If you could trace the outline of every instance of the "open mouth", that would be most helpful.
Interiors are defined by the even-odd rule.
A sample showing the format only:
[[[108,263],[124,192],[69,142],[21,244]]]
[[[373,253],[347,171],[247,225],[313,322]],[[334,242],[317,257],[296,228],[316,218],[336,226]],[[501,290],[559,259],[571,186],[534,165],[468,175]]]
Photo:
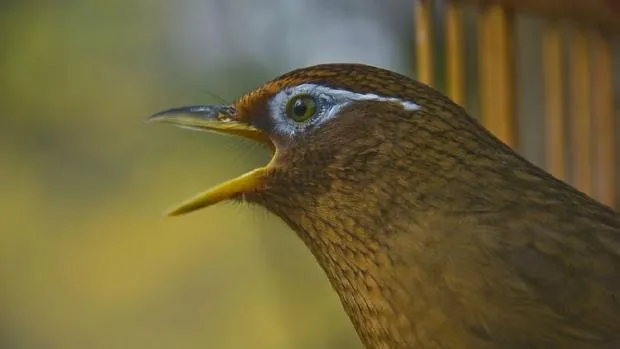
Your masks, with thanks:
[[[148,118],[148,122],[166,123],[195,130],[207,131],[238,136],[264,144],[271,149],[274,154],[276,150],[274,145],[265,133],[236,118],[234,108],[227,105],[206,105],[175,108],[157,113]],[[270,164],[265,166],[255,169],[240,176],[215,186],[179,204],[166,212],[167,216],[179,216],[209,206],[244,193],[250,192],[262,186],[265,176]]]

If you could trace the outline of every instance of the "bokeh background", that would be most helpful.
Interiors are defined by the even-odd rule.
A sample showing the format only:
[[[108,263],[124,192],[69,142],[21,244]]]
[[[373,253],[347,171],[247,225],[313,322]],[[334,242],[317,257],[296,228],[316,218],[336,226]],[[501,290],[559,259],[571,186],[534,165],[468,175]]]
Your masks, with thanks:
[[[277,75],[301,66],[329,62],[359,62],[383,67],[414,77],[419,76],[415,30],[414,1],[332,0],[162,0],[4,1],[0,5],[0,216],[0,349],[186,348],[362,348],[353,329],[317,263],[292,231],[262,209],[224,203],[180,218],[163,218],[162,210],[188,196],[267,162],[270,155],[258,146],[235,139],[143,123],[149,114],[175,106],[230,101]],[[522,92],[517,102],[522,139],[518,150],[544,167],[544,138],[535,122],[543,117],[541,90],[536,88],[541,68],[535,54],[541,19],[523,14],[516,25],[520,45],[517,90]],[[481,111],[476,50],[466,49],[467,92],[463,103],[476,118]],[[468,4],[464,9],[463,41],[475,44],[478,7]],[[436,88],[446,90],[445,75],[439,68],[447,59],[440,39],[436,40]],[[617,39],[613,39],[615,72],[618,76]],[[432,8],[439,11],[444,1],[435,1]]]

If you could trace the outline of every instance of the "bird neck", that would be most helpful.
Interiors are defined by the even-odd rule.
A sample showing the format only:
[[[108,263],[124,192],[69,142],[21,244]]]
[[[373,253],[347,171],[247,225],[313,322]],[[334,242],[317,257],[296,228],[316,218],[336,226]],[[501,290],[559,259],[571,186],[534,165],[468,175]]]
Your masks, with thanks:
[[[297,233],[311,251],[326,274],[330,283],[337,293],[359,336],[368,348],[408,348],[416,341],[411,336],[412,320],[408,313],[413,295],[410,285],[402,284],[402,280],[407,280],[413,270],[406,259],[398,257],[392,249],[371,235],[364,232],[364,226],[359,224],[356,217],[341,217],[339,222],[327,220],[311,215],[293,217],[288,215],[280,215]]]

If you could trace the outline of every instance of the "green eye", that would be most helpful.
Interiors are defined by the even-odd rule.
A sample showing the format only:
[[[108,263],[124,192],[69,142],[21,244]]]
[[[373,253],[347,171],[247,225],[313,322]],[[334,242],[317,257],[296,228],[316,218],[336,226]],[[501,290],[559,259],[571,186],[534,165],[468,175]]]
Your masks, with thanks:
[[[296,122],[302,122],[306,121],[312,117],[317,113],[317,104],[315,100],[312,96],[305,94],[307,95],[301,95],[295,96],[289,100],[286,106],[286,116]]]

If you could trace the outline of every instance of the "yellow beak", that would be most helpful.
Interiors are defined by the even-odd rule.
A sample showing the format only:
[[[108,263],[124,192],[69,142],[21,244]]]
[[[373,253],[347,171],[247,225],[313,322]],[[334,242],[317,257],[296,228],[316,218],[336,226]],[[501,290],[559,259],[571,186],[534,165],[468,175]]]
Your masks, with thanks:
[[[186,128],[227,134],[239,136],[265,144],[275,152],[275,147],[266,134],[247,123],[238,120],[232,107],[225,105],[207,105],[176,108],[157,113],[148,118],[148,122],[166,123]],[[255,190],[262,185],[267,166],[261,167],[212,188],[185,201],[166,212],[167,216],[176,216],[188,213],[217,203],[235,196]]]

